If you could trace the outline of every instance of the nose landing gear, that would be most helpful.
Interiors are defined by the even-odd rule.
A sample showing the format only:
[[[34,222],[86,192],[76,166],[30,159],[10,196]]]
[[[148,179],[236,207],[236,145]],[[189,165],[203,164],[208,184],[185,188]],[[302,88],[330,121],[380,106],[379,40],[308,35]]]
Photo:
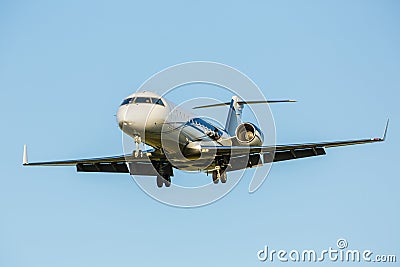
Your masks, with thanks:
[[[135,135],[134,138],[135,146],[136,146],[133,155],[134,153],[134,157],[140,157],[138,156],[142,157],[143,155],[142,149],[141,151],[140,149],[140,145],[142,142],[141,137],[139,135]]]

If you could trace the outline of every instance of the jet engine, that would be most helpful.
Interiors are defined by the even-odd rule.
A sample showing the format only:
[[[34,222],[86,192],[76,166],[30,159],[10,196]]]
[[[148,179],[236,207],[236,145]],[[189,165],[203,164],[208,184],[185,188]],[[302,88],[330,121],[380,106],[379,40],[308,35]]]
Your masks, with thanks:
[[[261,146],[263,143],[263,135],[258,127],[251,123],[241,123],[236,129],[236,138],[238,141],[240,145],[255,146]]]

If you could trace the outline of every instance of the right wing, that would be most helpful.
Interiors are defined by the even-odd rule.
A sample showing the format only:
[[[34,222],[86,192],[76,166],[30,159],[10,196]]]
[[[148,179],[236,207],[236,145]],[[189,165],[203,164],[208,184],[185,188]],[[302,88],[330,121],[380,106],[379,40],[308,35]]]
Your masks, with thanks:
[[[56,161],[34,162],[32,163],[28,162],[27,151],[26,145],[24,145],[23,164],[25,166],[76,166],[77,172],[105,172],[128,173],[139,175],[156,175],[154,168],[152,165],[151,161],[159,159],[161,158],[152,154],[152,150],[142,152],[142,156],[135,157],[132,155],[123,155],[106,157],[90,158],[83,159],[63,160]]]

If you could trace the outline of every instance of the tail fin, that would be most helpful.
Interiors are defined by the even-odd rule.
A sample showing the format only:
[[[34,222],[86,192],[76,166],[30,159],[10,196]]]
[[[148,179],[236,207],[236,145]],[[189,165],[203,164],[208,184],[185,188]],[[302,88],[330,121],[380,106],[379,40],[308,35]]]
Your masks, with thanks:
[[[231,102],[227,102],[214,104],[205,105],[193,107],[193,109],[209,108],[213,107],[230,106],[225,127],[225,131],[231,135],[235,135],[235,132],[238,125],[242,123],[241,119],[243,106],[246,104],[264,104],[292,102],[298,102],[295,100],[263,100],[249,101],[245,101],[241,100],[238,96],[233,96]]]
[[[240,101],[240,98],[236,96],[233,96],[231,100],[230,105],[229,111],[227,117],[225,128],[225,131],[229,134],[233,136],[235,133],[237,126],[242,123],[241,119],[243,106],[243,101]]]

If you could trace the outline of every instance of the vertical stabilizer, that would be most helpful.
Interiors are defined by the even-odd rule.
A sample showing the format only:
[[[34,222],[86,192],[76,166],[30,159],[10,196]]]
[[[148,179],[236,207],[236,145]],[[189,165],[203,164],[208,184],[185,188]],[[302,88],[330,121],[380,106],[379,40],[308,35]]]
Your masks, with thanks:
[[[241,118],[242,114],[243,104],[239,104],[240,100],[241,101],[239,97],[235,96],[233,96],[231,101],[225,127],[225,131],[231,135],[235,135],[235,131],[238,125],[242,123]]]

